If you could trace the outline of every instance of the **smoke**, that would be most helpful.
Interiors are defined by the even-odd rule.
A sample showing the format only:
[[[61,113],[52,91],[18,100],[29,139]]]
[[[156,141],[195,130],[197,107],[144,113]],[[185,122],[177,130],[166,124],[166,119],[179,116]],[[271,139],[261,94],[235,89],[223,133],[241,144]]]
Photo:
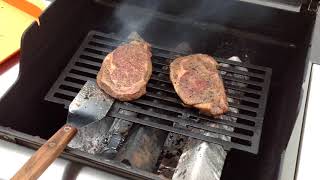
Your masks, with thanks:
[[[134,6],[130,5],[130,0],[125,0],[117,7],[115,12],[114,15],[116,19],[120,21],[122,27],[118,33],[118,34],[126,37],[132,32],[138,32],[138,35],[139,34],[144,31],[150,22],[154,17],[154,13],[158,8],[160,4],[161,1],[152,1],[148,0],[140,1],[141,5],[142,4],[149,9],[147,9],[141,8],[137,6]],[[147,11],[146,15],[145,15],[140,11]]]
[[[116,33],[121,35],[126,36],[133,32],[138,32],[139,34],[145,30],[150,24],[150,22],[156,18],[163,20],[168,20],[167,18],[173,17],[175,18],[182,19],[182,22],[185,23],[196,24],[195,18],[200,20],[213,17],[218,15],[224,18],[223,22],[228,23],[228,18],[232,11],[232,8],[235,3],[234,1],[222,1],[203,0],[193,1],[189,0],[183,1],[169,1],[147,0],[134,1],[132,0],[123,0],[116,8],[114,14],[115,18],[120,21],[121,25],[120,31]],[[176,30],[181,27],[178,22],[172,25],[174,26],[168,26],[168,30],[172,31]],[[184,36],[185,31],[181,30],[177,36]],[[170,19],[169,22],[174,20]],[[165,10],[167,12],[162,12]]]
[[[235,55],[239,56],[246,61],[246,57],[251,54],[255,54],[256,51],[248,52],[248,47],[255,49],[257,47],[247,44],[257,40],[262,41],[273,41],[261,35],[257,35],[255,31],[257,27],[261,27],[268,28],[275,28],[267,25],[270,19],[273,15],[265,8],[249,6],[241,6],[238,1],[230,0],[197,0],[173,1],[141,0],[124,0],[115,7],[113,16],[116,27],[116,34],[124,38],[128,36],[132,32],[137,32],[145,40],[156,45],[171,48],[175,48],[179,43],[184,42],[189,43],[191,48],[196,52],[208,53],[213,52],[219,56],[228,57]],[[246,7],[250,7],[250,9],[243,9]],[[249,29],[254,30],[252,34]]]

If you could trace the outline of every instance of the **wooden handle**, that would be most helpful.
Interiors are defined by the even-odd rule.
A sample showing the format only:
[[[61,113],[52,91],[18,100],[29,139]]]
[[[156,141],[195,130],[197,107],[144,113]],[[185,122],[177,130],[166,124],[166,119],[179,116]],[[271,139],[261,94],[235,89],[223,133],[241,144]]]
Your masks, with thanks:
[[[38,178],[49,166],[62,152],[75,135],[77,131],[77,129],[76,128],[69,125],[65,125],[57,131],[46,143],[41,146],[23,166],[12,178],[12,180],[33,180]]]

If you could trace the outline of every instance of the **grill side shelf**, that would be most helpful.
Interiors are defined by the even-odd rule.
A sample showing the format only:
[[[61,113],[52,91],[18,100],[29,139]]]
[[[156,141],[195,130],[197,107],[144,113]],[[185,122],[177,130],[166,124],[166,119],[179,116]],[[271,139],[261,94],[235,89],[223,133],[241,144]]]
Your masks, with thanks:
[[[263,119],[265,112],[272,71],[270,68],[254,65],[247,63],[241,63],[219,58],[214,58],[220,63],[229,64],[229,67],[220,67],[220,71],[248,77],[244,79],[243,78],[231,77],[224,74],[221,75],[227,91],[227,96],[240,102],[240,103],[229,102],[231,108],[236,108],[239,113],[229,112],[221,117],[210,117],[203,115],[194,109],[185,108],[182,104],[180,99],[175,92],[169,78],[169,59],[173,58],[177,55],[187,55],[183,53],[153,45],[152,48],[153,57],[152,55],[153,71],[152,76],[147,86],[147,94],[136,101],[130,102],[131,106],[127,106],[121,102],[116,102],[114,108],[108,115],[115,118],[119,118],[166,131],[180,134],[197,139],[222,145],[225,150],[236,149],[257,154],[261,135]],[[87,80],[95,80],[98,71],[105,56],[119,45],[125,41],[116,36],[95,31],[90,31],[75,54],[60,75],[47,94],[45,100],[58,104],[62,104],[67,108],[73,99]],[[224,135],[231,138],[231,141],[210,137],[203,134],[192,131],[192,129],[198,129],[204,132],[210,132]],[[138,117],[133,118],[117,112],[121,109],[138,113]],[[150,122],[142,117],[150,117],[159,119],[159,122]],[[206,126],[207,122],[211,122],[221,125],[214,127]],[[241,71],[235,66],[247,68],[249,71]],[[237,119],[235,122],[223,119],[226,118]],[[234,84],[241,83],[246,86],[241,87]],[[184,129],[178,128],[176,124],[184,126]],[[231,127],[233,131],[228,128],[221,128],[221,126]]]

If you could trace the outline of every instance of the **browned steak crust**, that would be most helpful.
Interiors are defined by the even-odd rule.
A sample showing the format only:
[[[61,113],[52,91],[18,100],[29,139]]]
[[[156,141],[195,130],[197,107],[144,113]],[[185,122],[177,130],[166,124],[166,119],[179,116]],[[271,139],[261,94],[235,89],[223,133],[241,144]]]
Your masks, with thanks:
[[[208,113],[214,116],[223,114],[228,111],[228,105],[227,98],[222,80],[221,79],[218,70],[217,71],[218,64],[212,57],[204,54],[196,54],[177,58],[170,65],[170,78],[173,84],[175,90],[183,102],[184,104],[192,106],[199,109],[204,112]]]
[[[121,101],[129,101],[134,100],[139,98],[146,93],[146,87],[147,83],[151,76],[152,71],[151,52],[151,45],[145,42],[135,41],[120,46],[106,56],[98,73],[97,78],[97,82],[98,86],[111,96]]]

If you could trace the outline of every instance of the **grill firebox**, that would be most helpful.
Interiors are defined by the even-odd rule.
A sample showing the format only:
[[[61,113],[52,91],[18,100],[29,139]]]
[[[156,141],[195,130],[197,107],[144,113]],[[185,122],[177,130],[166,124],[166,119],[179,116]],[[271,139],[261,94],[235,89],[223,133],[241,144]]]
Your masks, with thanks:
[[[309,1],[304,2],[299,13],[295,13],[264,6],[255,5],[246,1],[220,0],[183,1],[129,0],[114,1],[106,0],[83,0],[78,2],[57,0],[40,16],[41,26],[35,23],[26,30],[21,40],[21,54],[19,76],[16,82],[0,100],[0,139],[33,149],[37,149],[63,125],[68,111],[64,109],[88,78],[94,79],[104,56],[121,42],[126,41],[129,34],[135,31],[153,46],[153,64],[154,70],[169,71],[157,62],[167,64],[171,61],[166,59],[183,53],[178,50],[184,42],[189,46],[182,46],[182,50],[190,50],[194,53],[204,53],[225,59],[217,59],[224,64],[220,68],[224,83],[228,90],[228,96],[233,102],[228,117],[214,118],[202,115],[195,109],[187,109],[180,104],[180,99],[175,93],[166,74],[154,72],[153,77],[170,83],[152,79],[149,83],[148,94],[139,100],[158,105],[156,108],[136,102],[130,102],[130,106],[156,115],[160,114],[180,122],[194,123],[200,126],[212,125],[214,131],[222,134],[201,132],[191,126],[166,120],[161,116],[155,118],[139,113],[133,113],[135,118],[160,123],[165,126],[186,131],[199,132],[225,138],[228,142],[253,150],[252,146],[259,141],[259,153],[255,154],[229,146],[221,175],[222,180],[244,179],[251,180],[265,180],[278,179],[290,169],[283,167],[283,158],[290,154],[288,142],[295,132],[293,128],[304,120],[311,68],[311,63],[318,63],[317,35],[320,16],[309,12]],[[114,159],[98,154],[93,155],[73,148],[66,148],[61,157],[68,160],[131,179],[159,179],[162,172],[155,170],[150,171],[135,167],[119,159]],[[123,145],[120,150],[126,148],[137,129],[152,129],[168,135],[167,140],[172,136],[184,137],[183,143],[198,140],[174,133],[170,133],[137,123],[133,123],[123,144],[119,141],[110,141]],[[272,79],[266,79],[265,70],[259,71],[257,66],[248,69],[248,73],[240,70],[251,64],[272,68]],[[116,108],[127,105],[116,102],[108,115],[109,122],[114,123],[113,113],[119,115]],[[270,84],[265,112],[261,102],[267,99],[261,87],[268,80]],[[161,163],[152,166],[163,170],[168,170],[161,154],[158,159]],[[178,141],[168,141],[160,145],[161,151],[171,150],[168,146]],[[110,125],[102,126],[92,124],[107,130],[99,131],[102,137],[111,130]],[[235,76],[244,77],[241,81],[257,83],[257,85],[246,83],[242,87]],[[227,60],[233,56],[238,56],[243,64]],[[187,150],[184,146],[165,157],[167,161],[174,153]],[[99,31],[91,34],[97,36],[86,38],[91,30]],[[253,108],[253,111],[234,107],[243,106]],[[232,93],[231,88],[239,89],[237,94]],[[181,153],[174,156],[176,161],[181,158]],[[174,171],[177,166],[173,164],[170,168]],[[242,135],[250,141],[238,138]],[[65,172],[70,171],[69,162]],[[202,170],[211,170],[200,165]],[[167,110],[158,108],[163,105]],[[243,75],[250,73],[256,76]],[[255,116],[264,117],[261,120]],[[110,144],[102,143],[104,147]],[[85,38],[87,41],[81,46]],[[237,71],[235,75],[230,71]],[[237,136],[231,138],[230,134]],[[93,128],[95,133],[98,128]],[[223,135],[227,132],[228,136]]]
[[[153,74],[147,86],[147,94],[141,98],[130,103],[130,107],[122,102],[116,101],[108,116],[121,119],[171,132],[180,134],[197,139],[222,145],[225,150],[229,150],[233,148],[253,153],[258,153],[260,139],[270,81],[272,72],[270,68],[258,66],[247,63],[240,63],[219,58],[215,58],[219,63],[228,64],[231,66],[220,67],[220,71],[244,76],[249,78],[237,78],[237,76],[231,77],[225,74],[221,74],[227,92],[227,96],[240,102],[240,104],[229,102],[230,107],[238,109],[239,113],[229,112],[224,115],[238,120],[236,122],[225,120],[221,117],[214,118],[203,115],[194,109],[185,108],[176,94],[169,78],[169,70],[168,66],[171,60],[177,56],[186,55],[185,53],[159,47],[152,45],[152,52]],[[105,56],[119,45],[125,41],[114,35],[107,34],[96,31],[90,31],[75,54],[45,97],[46,101],[62,104],[67,108],[73,99],[87,80],[95,80],[98,71]],[[190,130],[195,128],[202,131],[220,134],[231,137],[231,141],[211,137]],[[232,127],[233,131],[226,130],[229,128],[210,127],[206,125],[208,121],[227,126]],[[132,117],[119,113],[120,110],[125,110],[137,113],[138,117]],[[239,70],[236,66],[248,69],[248,72]],[[158,121],[148,121],[146,117],[155,118]],[[245,84],[245,86],[237,86],[238,83]],[[176,126],[178,124],[186,128],[180,128]]]

